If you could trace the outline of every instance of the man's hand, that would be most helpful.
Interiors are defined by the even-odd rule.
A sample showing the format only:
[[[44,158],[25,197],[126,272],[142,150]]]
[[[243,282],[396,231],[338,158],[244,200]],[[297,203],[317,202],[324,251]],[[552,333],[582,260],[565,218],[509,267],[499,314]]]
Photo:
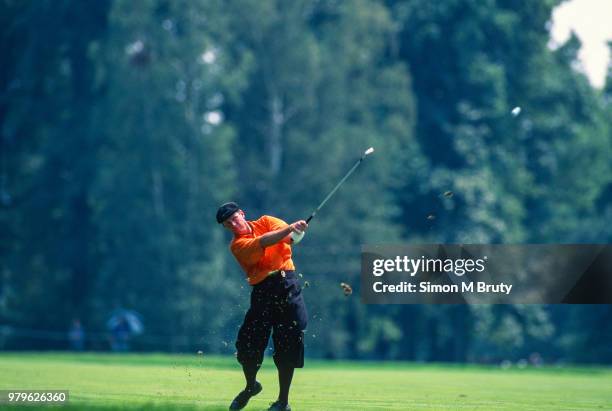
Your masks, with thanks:
[[[308,225],[304,220],[300,220],[290,225],[292,231],[289,237],[291,243],[296,244],[300,242],[304,236],[305,230],[307,229]]]
[[[303,232],[307,229],[308,225],[304,220],[300,220],[295,222],[290,225],[292,232],[299,233]]]

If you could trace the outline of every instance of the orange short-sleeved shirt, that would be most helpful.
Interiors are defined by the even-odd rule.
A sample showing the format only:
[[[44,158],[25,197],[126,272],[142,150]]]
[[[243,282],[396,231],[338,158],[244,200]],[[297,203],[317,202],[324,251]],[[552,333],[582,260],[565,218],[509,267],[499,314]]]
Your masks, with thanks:
[[[260,245],[260,238],[263,234],[286,227],[287,223],[280,219],[270,216],[265,215],[256,220],[247,222],[252,229],[252,233],[235,237],[230,244],[230,249],[240,265],[245,272],[250,285],[255,285],[264,280],[269,272],[277,270],[294,270],[295,268],[291,257],[292,253],[290,244],[283,241],[265,248]]]

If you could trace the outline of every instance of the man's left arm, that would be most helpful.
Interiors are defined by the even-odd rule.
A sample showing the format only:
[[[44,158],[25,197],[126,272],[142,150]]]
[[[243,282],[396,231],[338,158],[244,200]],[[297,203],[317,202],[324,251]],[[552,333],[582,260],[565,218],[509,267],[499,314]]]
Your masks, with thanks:
[[[282,220],[275,217],[265,216],[269,231],[269,232],[261,236],[261,243],[264,247],[278,243],[282,241],[283,242],[291,244],[293,241],[290,235],[293,232],[302,232],[306,230],[308,226],[304,220],[300,220],[290,224],[288,224]]]
[[[267,220],[268,226],[271,231],[273,231],[285,228],[291,225],[282,220],[278,218],[270,216],[267,216]],[[290,235],[293,230],[292,230],[285,236],[284,236],[280,242],[282,242],[290,244],[292,243],[292,239]]]

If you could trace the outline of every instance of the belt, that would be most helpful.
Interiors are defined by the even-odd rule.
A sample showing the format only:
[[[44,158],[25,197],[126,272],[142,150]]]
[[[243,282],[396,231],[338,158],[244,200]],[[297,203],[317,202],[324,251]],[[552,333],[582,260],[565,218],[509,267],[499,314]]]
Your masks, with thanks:
[[[287,272],[284,270],[275,270],[268,273],[267,276],[275,276],[280,274],[280,276],[285,277],[286,277]]]

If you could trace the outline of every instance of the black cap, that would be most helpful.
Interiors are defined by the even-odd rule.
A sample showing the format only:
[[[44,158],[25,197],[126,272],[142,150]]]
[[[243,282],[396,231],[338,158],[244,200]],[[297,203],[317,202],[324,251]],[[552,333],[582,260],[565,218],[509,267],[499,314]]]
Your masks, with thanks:
[[[216,214],[216,219],[219,224],[223,223],[223,222],[237,211],[239,210],[239,209],[238,205],[234,202],[229,202],[220,206]]]

